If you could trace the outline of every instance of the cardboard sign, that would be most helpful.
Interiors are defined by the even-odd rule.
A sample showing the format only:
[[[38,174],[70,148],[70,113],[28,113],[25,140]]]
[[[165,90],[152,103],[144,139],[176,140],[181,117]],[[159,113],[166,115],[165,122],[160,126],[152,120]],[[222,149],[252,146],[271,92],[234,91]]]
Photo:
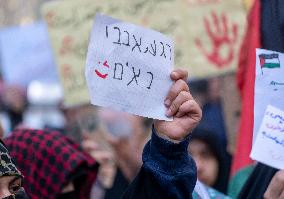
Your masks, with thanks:
[[[92,104],[107,107],[111,107],[119,110],[146,117],[163,120],[171,120],[165,116],[166,108],[164,105],[164,101],[172,83],[170,79],[170,73],[173,67],[174,60],[173,51],[174,53],[172,40],[158,32],[128,23],[102,15],[97,14],[91,35],[91,38],[88,50],[85,73]]]
[[[35,80],[51,82],[57,82],[58,78],[54,61],[49,41],[47,29],[46,25],[42,22],[37,23],[25,26],[11,27],[4,29],[0,31],[0,41],[1,61],[3,77],[5,82],[9,84],[18,84],[23,86],[27,86],[32,80]]]
[[[268,105],[264,115],[264,117],[253,147],[251,154],[251,158],[258,161],[278,169],[284,169],[284,112],[277,108],[270,105]]]
[[[48,24],[48,27],[57,60],[65,95],[65,104],[71,105],[75,105],[89,102],[87,90],[84,77],[84,69],[86,57],[88,40],[93,20],[97,12],[109,15],[116,18],[156,30],[164,34],[170,35],[175,40],[175,66],[187,68],[191,77],[205,77],[223,74],[234,71],[236,68],[240,43],[244,32],[245,22],[245,11],[243,7],[242,1],[214,0],[188,0],[184,1],[174,0],[144,1],[146,0],[124,0],[118,1],[112,0],[108,1],[92,0],[64,0],[60,1],[52,1],[45,4],[42,10],[43,15]]]

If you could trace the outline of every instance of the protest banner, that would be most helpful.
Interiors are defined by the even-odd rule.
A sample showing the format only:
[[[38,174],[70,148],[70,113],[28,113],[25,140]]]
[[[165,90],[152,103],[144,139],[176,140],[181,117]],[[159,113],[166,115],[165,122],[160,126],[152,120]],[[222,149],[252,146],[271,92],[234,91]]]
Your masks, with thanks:
[[[205,77],[223,74],[229,72],[234,71],[237,65],[238,50],[243,35],[245,23],[245,12],[241,1],[213,0],[189,0],[185,1],[171,0],[148,1],[142,0],[105,1],[91,0],[84,0],[78,1],[74,0],[50,2],[44,5],[42,12],[44,17],[47,22],[52,43],[57,60],[65,95],[65,103],[71,105],[89,102],[87,91],[83,74],[87,49],[87,45],[93,19],[97,12],[111,16],[129,22],[153,29],[172,37],[175,43],[175,66],[187,68],[190,73],[191,77]]]
[[[174,56],[173,41],[160,33],[149,29],[147,29],[106,16],[97,14],[92,31],[87,57],[85,73],[92,104],[105,107],[109,107],[141,116],[163,120],[172,120],[165,115],[166,109],[164,102],[169,89],[172,84],[170,77],[170,73],[173,68]]]
[[[1,30],[0,33],[0,43],[1,59],[2,73],[4,81],[8,84],[17,84],[26,87],[31,81],[35,80],[49,82],[57,82],[58,78],[54,59],[52,54],[51,47],[49,41],[47,29],[46,25],[42,22],[38,22],[30,25],[9,27]]]

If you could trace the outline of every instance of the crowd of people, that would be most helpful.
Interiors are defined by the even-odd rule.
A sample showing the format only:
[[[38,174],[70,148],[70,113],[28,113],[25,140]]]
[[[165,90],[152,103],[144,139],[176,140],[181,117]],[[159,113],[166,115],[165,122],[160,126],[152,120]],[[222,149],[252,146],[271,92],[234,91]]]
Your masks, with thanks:
[[[123,198],[140,199],[152,198],[157,199],[174,198],[179,199],[188,198],[201,199],[214,198],[231,198],[252,199],[264,198],[271,199],[284,197],[284,171],[256,162],[232,175],[231,170],[232,155],[227,149],[228,141],[224,120],[221,97],[217,91],[219,78],[189,81],[187,71],[180,69],[175,69],[170,76],[173,83],[165,99],[165,105],[168,116],[173,116],[173,121],[166,121],[154,120],[85,104],[74,107],[63,107],[59,101],[56,105],[64,120],[64,125],[51,125],[47,123],[40,129],[31,128],[24,122],[25,118],[24,114],[29,104],[26,94],[18,85],[7,85],[2,81],[0,88],[0,103],[1,107],[0,116],[0,198],[7,199],[90,199],[112,199]],[[284,16],[283,12],[284,2],[280,0],[260,0],[255,2],[248,20],[248,24],[253,23],[255,13],[261,14],[261,46],[266,49],[284,52]],[[248,27],[243,46],[249,48],[248,38],[253,34],[251,27]],[[240,60],[244,62],[246,56],[242,52]]]

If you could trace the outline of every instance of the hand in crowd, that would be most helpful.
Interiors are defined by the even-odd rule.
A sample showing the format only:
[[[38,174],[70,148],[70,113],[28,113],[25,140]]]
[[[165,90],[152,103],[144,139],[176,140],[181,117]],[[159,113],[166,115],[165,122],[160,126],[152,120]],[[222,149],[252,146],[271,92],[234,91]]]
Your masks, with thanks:
[[[128,116],[129,121],[131,121],[132,127],[131,125],[132,132],[129,136],[123,137],[119,137],[109,134],[107,138],[109,143],[110,143],[114,150],[117,163],[118,166],[128,181],[131,182],[137,174],[142,164],[142,152],[145,144],[146,144],[149,133],[144,130],[141,125],[143,121],[142,117],[131,115]]]
[[[162,137],[170,140],[174,142],[178,142],[181,141],[194,129],[201,119],[202,115],[201,109],[197,103],[193,98],[189,91],[189,88],[186,82],[188,75],[187,71],[179,69],[172,71],[170,77],[174,82],[165,100],[165,104],[168,109],[166,113],[168,117],[169,116],[173,116],[173,121],[163,121],[155,120],[154,124],[158,134]]]
[[[284,199],[284,170],[281,170],[277,172],[276,173],[272,179],[264,195],[264,198],[267,199]]]
[[[115,158],[112,150],[106,147],[102,146],[101,141],[103,139],[99,138],[99,139],[93,135],[94,133],[93,134],[84,132],[83,137],[84,135],[84,138],[82,142],[82,146],[84,150],[85,151],[95,159],[100,165],[98,175],[98,179],[102,184],[105,188],[109,188],[112,186],[115,174],[116,173]]]

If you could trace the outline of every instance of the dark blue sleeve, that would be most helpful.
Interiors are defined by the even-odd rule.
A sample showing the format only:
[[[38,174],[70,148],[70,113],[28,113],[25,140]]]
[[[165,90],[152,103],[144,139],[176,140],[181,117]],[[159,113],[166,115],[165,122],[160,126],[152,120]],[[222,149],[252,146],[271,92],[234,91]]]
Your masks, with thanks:
[[[184,140],[177,144],[173,143],[158,136],[153,127],[151,140],[147,143],[144,149],[143,154],[143,166],[147,172],[151,173],[158,182],[164,191],[168,192],[169,196],[176,198],[191,198],[192,193],[196,183],[197,178],[197,174],[196,167],[195,163],[191,157],[188,153],[189,136]]]
[[[151,140],[145,145],[143,153],[143,164],[138,174],[128,187],[122,198],[125,199],[144,199],[148,198],[163,199],[188,199],[192,198],[192,193],[196,183],[197,177],[196,165],[192,158],[189,155],[187,150],[190,137],[177,144],[173,143],[158,136],[153,127]]]

